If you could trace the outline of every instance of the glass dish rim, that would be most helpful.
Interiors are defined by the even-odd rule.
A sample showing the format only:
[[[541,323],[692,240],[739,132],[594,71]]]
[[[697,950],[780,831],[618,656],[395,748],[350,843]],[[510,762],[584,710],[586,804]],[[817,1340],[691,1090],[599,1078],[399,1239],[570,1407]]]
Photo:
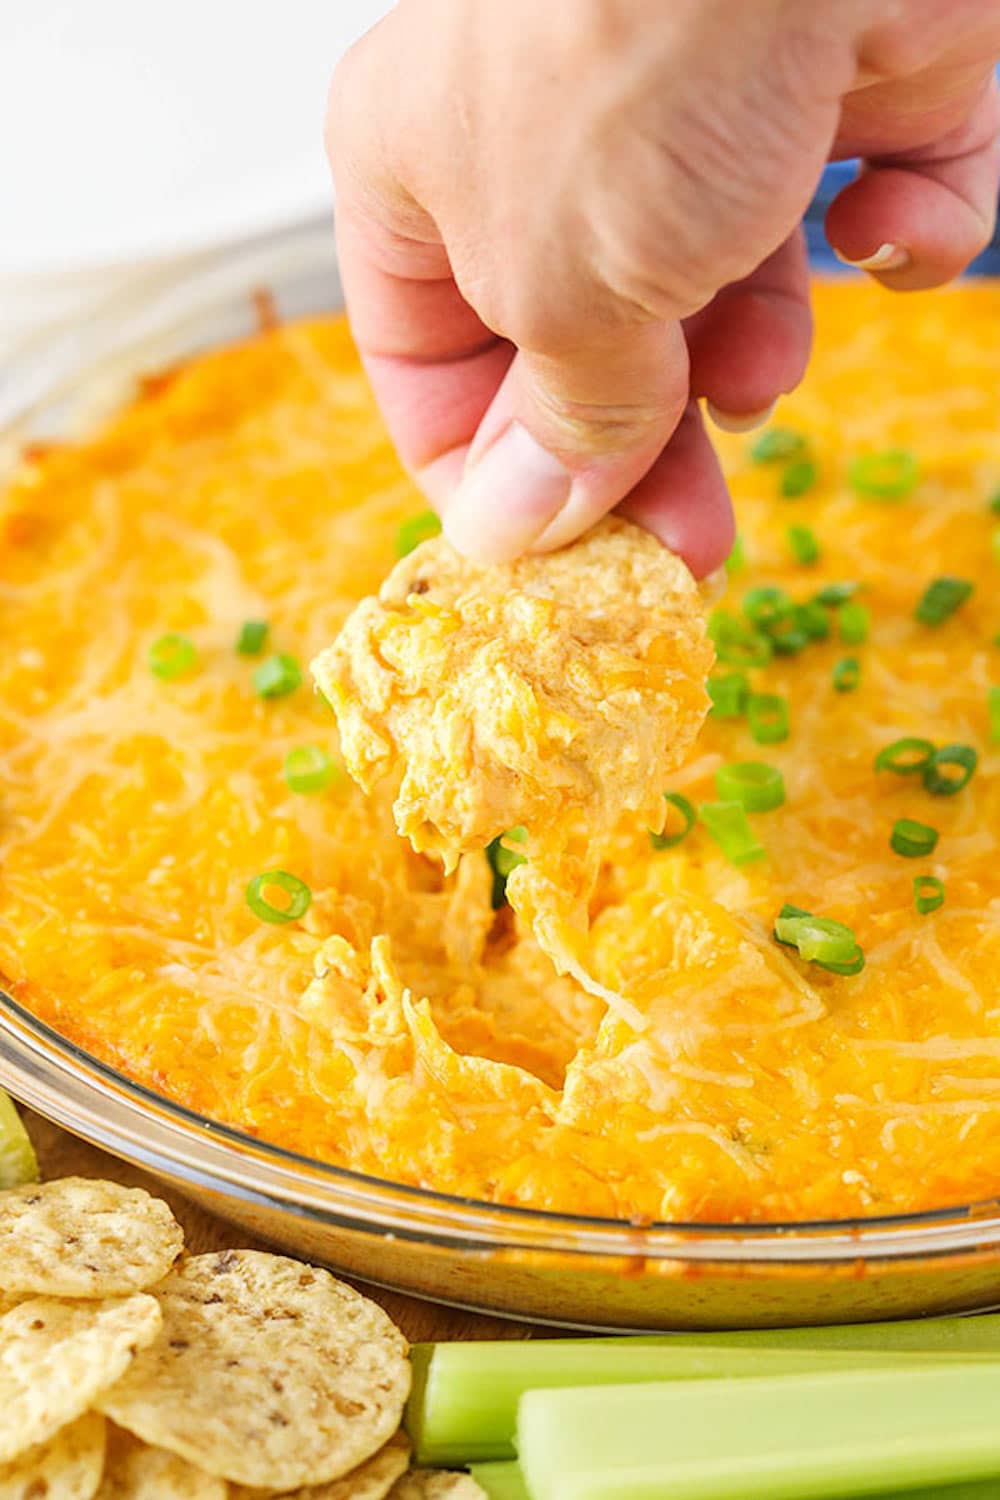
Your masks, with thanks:
[[[195,1178],[221,1192],[264,1201],[287,1212],[366,1225],[397,1237],[451,1246],[464,1238],[468,1249],[562,1251],[575,1255],[669,1260],[840,1263],[872,1258],[894,1260],[1000,1245],[1000,1198],[921,1211],[836,1219],[737,1222],[663,1221],[641,1223],[472,1199],[378,1177],[317,1160],[204,1116],[137,1082],[39,1019],[9,993],[0,974],[0,1084],[11,1067],[18,1077],[8,1085],[37,1108],[35,1087],[19,1087],[19,1079],[43,1077],[42,1094],[63,1071],[97,1100],[113,1098],[150,1131],[156,1116],[165,1117],[175,1138],[221,1144],[232,1156],[229,1173],[190,1165],[133,1131],[131,1137],[160,1172]],[[229,248],[207,266],[182,267],[177,282],[162,275],[110,298],[88,316],[103,331],[168,292],[180,290],[195,303],[157,332],[170,337],[215,313],[227,312],[279,277],[285,254],[293,267],[285,275],[300,275],[322,248],[323,268],[337,287],[330,221],[326,219],[294,225],[251,243]],[[29,363],[63,338],[84,369],[40,385],[14,417],[0,415],[0,438],[17,438],[21,424],[83,381],[97,379],[103,364],[155,348],[157,339],[137,336],[121,345],[112,337],[96,337],[96,350],[79,357],[75,322],[39,335],[0,361],[9,367],[22,355]],[[310,1206],[278,1190],[297,1176],[301,1184],[314,1179],[335,1198],[338,1187],[354,1201]],[[241,1167],[250,1157],[281,1180],[255,1186]],[[349,1217],[365,1208],[365,1196],[386,1212]],[[115,1150],[113,1130],[108,1129],[103,1143]],[[412,1208],[418,1228],[399,1212]]]

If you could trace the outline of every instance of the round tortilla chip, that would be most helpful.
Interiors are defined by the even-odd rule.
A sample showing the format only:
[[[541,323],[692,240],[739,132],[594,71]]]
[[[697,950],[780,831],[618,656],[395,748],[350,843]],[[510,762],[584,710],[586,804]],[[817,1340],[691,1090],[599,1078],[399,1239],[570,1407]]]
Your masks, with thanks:
[[[204,1255],[184,1261],[155,1291],[165,1318],[161,1334],[117,1386],[98,1401],[101,1411],[149,1443],[168,1448],[208,1471],[238,1484],[275,1491],[320,1485],[347,1474],[383,1446],[398,1427],[411,1381],[406,1342],[383,1310],[324,1271],[284,1257],[243,1250]]]
[[[11,1461],[0,1466],[0,1500],[92,1500],[100,1484],[105,1454],[105,1419],[96,1413],[87,1413],[58,1432],[49,1441],[30,1448]]]
[[[31,1184],[0,1193],[0,1290],[7,1295],[21,1294],[78,1298],[100,1298],[126,1295],[147,1288],[165,1276],[183,1247],[183,1233],[166,1203],[141,1190],[106,1181],[69,1177],[42,1184]]]
[[[139,1350],[154,1340],[163,1319],[156,1299],[139,1292],[130,1297],[88,1302],[64,1302],[49,1298],[32,1298],[0,1317],[0,1463],[10,1462],[27,1449],[48,1440],[95,1405],[98,1396],[121,1377]]]
[[[149,1446],[122,1429],[111,1426],[108,1437],[106,1465],[98,1500],[227,1500],[227,1487],[224,1481],[203,1471],[170,1451]]]
[[[341,1478],[321,1485],[302,1488],[283,1495],[281,1500],[382,1500],[388,1495],[397,1479],[407,1471],[410,1455],[410,1444],[403,1432],[398,1432],[373,1456]],[[230,1500],[263,1500],[274,1493],[237,1485],[230,1487]]]
[[[470,1474],[460,1471],[421,1469],[413,1469],[403,1475],[390,1492],[390,1500],[487,1500],[486,1492]]]

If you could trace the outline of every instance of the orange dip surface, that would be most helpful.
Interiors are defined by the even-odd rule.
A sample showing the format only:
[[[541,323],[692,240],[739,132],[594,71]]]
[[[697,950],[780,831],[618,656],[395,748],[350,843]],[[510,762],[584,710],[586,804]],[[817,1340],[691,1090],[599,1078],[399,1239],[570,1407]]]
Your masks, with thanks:
[[[753,462],[747,438],[719,439],[737,504],[744,563],[731,569],[723,609],[738,615],[748,589],[773,584],[806,602],[826,584],[855,581],[871,622],[867,641],[845,644],[836,608],[826,610],[830,636],[746,672],[752,690],[788,698],[791,732],[783,742],[756,744],[745,717],[712,717],[669,788],[697,805],[717,800],[715,772],[725,761],[765,761],[784,773],[785,804],[748,817],[764,857],[734,865],[700,821],[676,847],[655,849],[644,826],[626,819],[606,842],[591,910],[590,961],[599,982],[629,998],[627,1018],[560,976],[507,907],[493,911],[487,858],[468,853],[452,876],[394,833],[391,780],[367,797],[340,772],[321,792],[292,792],[282,774],[288,752],[313,744],[338,757],[334,715],[309,685],[307,665],[395,563],[399,525],[426,507],[392,455],[342,318],[293,324],[200,358],[154,383],[93,439],[26,457],[0,501],[0,971],[11,993],[79,1045],[168,1097],[265,1140],[379,1176],[492,1201],[640,1220],[796,1220],[899,1212],[969,1202],[1000,1190],[1000,745],[991,737],[990,688],[1000,686],[1000,517],[989,505],[1000,484],[1000,290],[986,283],[908,299],[850,282],[817,286],[818,348],[807,380],[774,420],[806,437],[817,478],[798,498],[780,493],[789,461]],[[835,976],[773,941],[773,921],[786,902],[851,926],[867,958],[860,974]],[[931,795],[919,775],[874,771],[876,752],[903,735],[976,749],[974,776],[956,795]],[[919,459],[917,484],[893,504],[856,493],[849,476],[856,457],[902,447]],[[302,919],[272,926],[247,907],[247,882],[277,867],[308,883],[313,899]],[[913,617],[927,584],[946,574],[975,584],[971,598],[937,627]],[[197,656],[185,674],[166,681],[150,670],[150,645],[170,631],[189,637]],[[272,651],[297,658],[304,681],[283,697],[258,696],[253,673]],[[907,859],[888,843],[898,818],[933,825],[940,837],[932,855]],[[944,905],[924,915],[913,904],[915,875],[944,881]],[[240,655],[235,642],[245,620],[270,622],[263,656]],[[858,658],[858,688],[836,692],[832,672],[842,657]],[[799,561],[788,527],[811,527],[821,557]]]

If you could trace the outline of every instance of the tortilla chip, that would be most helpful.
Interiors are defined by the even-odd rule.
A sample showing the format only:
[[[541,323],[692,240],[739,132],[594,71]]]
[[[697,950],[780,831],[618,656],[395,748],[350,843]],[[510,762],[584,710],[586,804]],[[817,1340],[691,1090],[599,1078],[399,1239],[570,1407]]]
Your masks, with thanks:
[[[399,1477],[406,1472],[409,1463],[410,1445],[404,1434],[399,1432],[381,1449],[357,1468],[339,1479],[320,1485],[298,1489],[284,1496],[282,1500],[384,1500]],[[273,1493],[241,1486],[230,1486],[230,1500],[262,1500]]]
[[[121,1377],[139,1350],[153,1341],[163,1320],[155,1298],[139,1293],[130,1297],[88,1302],[69,1302],[33,1297],[0,1317],[0,1463],[10,1462],[32,1446],[44,1443],[95,1405],[96,1398]]]
[[[150,1444],[166,1447],[211,1473],[240,1484],[277,1491],[320,1485],[349,1473],[386,1443],[398,1427],[411,1380],[405,1340],[378,1306],[323,1271],[284,1257],[243,1250],[204,1255],[184,1261],[155,1291],[165,1316],[162,1333],[114,1390],[106,1392],[97,1403],[102,1411]]]
[[[421,1469],[413,1469],[402,1476],[390,1492],[390,1500],[487,1500],[486,1492],[470,1474],[460,1471]]]
[[[0,1467],[0,1500],[92,1500],[100,1484],[105,1454],[105,1420],[98,1413],[87,1413],[58,1432],[47,1442],[34,1446]]]
[[[146,1289],[167,1273],[183,1246],[182,1232],[167,1204],[142,1190],[104,1181],[69,1177],[42,1184],[31,1184],[0,1193],[0,1287],[5,1295],[17,1294],[77,1298],[115,1297]]]
[[[204,1472],[177,1455],[161,1448],[150,1447],[120,1428],[110,1426],[106,1465],[98,1500],[227,1500],[226,1482]]]

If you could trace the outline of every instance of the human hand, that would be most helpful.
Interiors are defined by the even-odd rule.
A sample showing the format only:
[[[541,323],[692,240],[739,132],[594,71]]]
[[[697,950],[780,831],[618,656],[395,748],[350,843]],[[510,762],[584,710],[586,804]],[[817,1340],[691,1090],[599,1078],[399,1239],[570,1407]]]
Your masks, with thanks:
[[[860,154],[867,165],[828,210],[827,231],[837,252],[897,290],[934,286],[956,275],[991,238],[996,203],[1000,115],[992,68],[1000,49],[999,0],[624,0],[460,0],[403,0],[339,65],[331,92],[327,137],[337,193],[338,243],[349,316],[366,367],[400,455],[442,516],[445,532],[460,550],[483,562],[564,545],[614,507],[660,536],[702,576],[727,556],[734,530],[728,495],[696,402],[703,396],[720,425],[753,426],[803,375],[810,341],[807,272],[800,222],[827,159]]]

